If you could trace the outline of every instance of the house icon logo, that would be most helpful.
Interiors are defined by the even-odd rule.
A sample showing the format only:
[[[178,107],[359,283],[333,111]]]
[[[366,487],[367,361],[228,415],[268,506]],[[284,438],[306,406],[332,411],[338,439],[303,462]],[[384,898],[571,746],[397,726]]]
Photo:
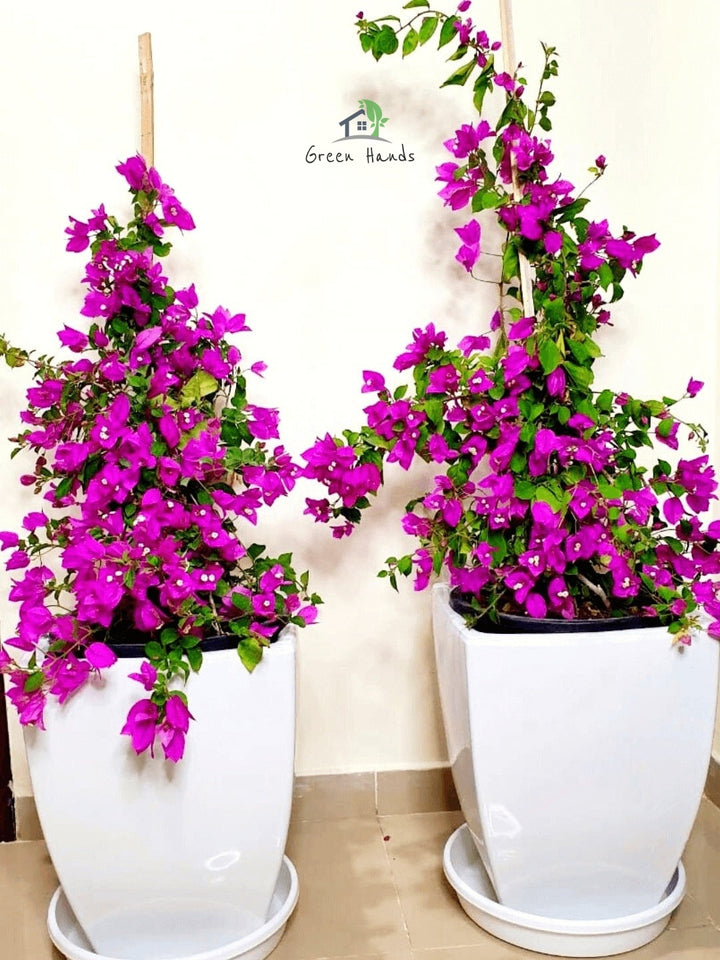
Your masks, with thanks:
[[[391,142],[385,138],[380,136],[380,131],[390,119],[384,116],[381,107],[374,101],[362,98],[359,102],[359,109],[338,123],[344,129],[344,135],[333,142],[357,139],[379,140],[385,142]]]

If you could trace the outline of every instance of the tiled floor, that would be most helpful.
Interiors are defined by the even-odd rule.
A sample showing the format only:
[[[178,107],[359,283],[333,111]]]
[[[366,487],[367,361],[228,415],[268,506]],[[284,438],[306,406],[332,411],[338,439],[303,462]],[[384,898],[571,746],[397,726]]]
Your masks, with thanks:
[[[463,819],[457,811],[385,816],[293,821],[287,852],[300,874],[300,901],[271,960],[318,960],[322,958],[352,958],[356,960],[532,960],[540,955],[511,947],[486,934],[466,917],[442,875],[441,860],[444,841]],[[705,799],[684,859],[690,890],[661,938],[631,954],[638,960],[720,960],[720,810]],[[45,928],[45,908],[57,881],[42,841],[31,841],[0,845],[0,960],[61,960],[49,942]]]

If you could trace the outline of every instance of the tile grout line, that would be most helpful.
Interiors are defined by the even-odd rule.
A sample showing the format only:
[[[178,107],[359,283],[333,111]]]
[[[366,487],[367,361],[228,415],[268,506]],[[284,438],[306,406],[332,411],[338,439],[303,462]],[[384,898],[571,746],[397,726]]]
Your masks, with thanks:
[[[403,928],[406,937],[408,952],[413,950],[408,924],[403,907],[395,874],[392,865],[389,849],[389,842],[384,840],[386,835],[381,820],[379,813],[376,817],[376,821],[382,842],[395,897],[401,917]]]

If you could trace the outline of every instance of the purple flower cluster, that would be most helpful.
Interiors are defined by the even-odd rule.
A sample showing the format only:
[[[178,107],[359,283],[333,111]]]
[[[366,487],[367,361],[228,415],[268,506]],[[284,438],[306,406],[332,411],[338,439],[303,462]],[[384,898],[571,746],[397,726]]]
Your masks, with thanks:
[[[318,521],[342,520],[332,528],[335,536],[349,535],[360,518],[360,510],[378,488],[379,465],[396,461],[407,470],[415,457],[444,465],[446,472],[435,477],[432,490],[409,503],[403,522],[404,531],[420,540],[421,547],[403,561],[390,560],[390,573],[414,571],[416,589],[424,589],[441,562],[447,569],[450,585],[476,597],[485,609],[514,609],[533,617],[576,618],[595,600],[601,612],[627,609],[685,624],[683,617],[702,607],[711,618],[709,631],[720,638],[720,605],[716,575],[720,569],[720,521],[703,526],[699,516],[708,511],[718,486],[707,456],[680,460],[674,470],[661,460],[650,479],[622,464],[628,448],[623,435],[632,401],[627,395],[603,397],[600,407],[586,413],[557,414],[565,423],[538,427],[527,416],[530,398],[537,420],[553,405],[552,387],[538,359],[523,348],[522,373],[507,377],[507,354],[486,365],[481,351],[470,352],[436,347],[431,354],[415,345],[438,337],[434,328],[415,332],[414,339],[394,365],[404,367],[406,355],[415,353],[414,380],[420,387],[411,398],[393,401],[379,372],[363,375],[377,384],[379,400],[365,408],[366,426],[348,444],[326,435],[305,453],[306,475],[323,482],[331,496],[308,501],[308,510]],[[351,497],[338,497],[331,478],[341,458],[344,475],[363,478],[362,465],[372,466],[372,483],[354,485]],[[697,381],[690,381],[686,397],[696,391]],[[672,416],[664,405],[660,422]]]
[[[163,238],[169,225],[192,230],[194,220],[156,171],[136,155],[117,167],[131,187],[136,217],[124,229],[99,206],[87,223],[70,218],[68,251],[92,250],[83,281],[87,290],[80,313],[90,321],[87,332],[66,325],[58,336],[73,358],[56,364],[23,355],[35,368],[35,385],[29,389],[17,445],[36,453],[35,471],[22,479],[46,501],[48,511],[32,511],[22,520],[23,533],[0,533],[0,547],[11,552],[5,568],[20,572],[9,595],[20,606],[17,634],[6,641],[0,660],[22,723],[43,724],[43,706],[48,695],[62,702],[99,671],[114,665],[113,641],[141,637],[148,659],[134,677],[151,696],[133,705],[123,730],[139,753],[159,743],[167,759],[181,758],[191,715],[178,683],[202,665],[202,638],[209,632],[235,634],[243,663],[251,670],[265,647],[287,622],[302,626],[315,620],[317,597],[307,594],[307,578],[293,572],[290,554],[271,558],[239,532],[257,523],[258,512],[293,489],[299,469],[278,441],[278,411],[247,402],[242,353],[226,337],[249,330],[244,316],[221,308],[201,314],[194,286],[176,290],[169,285],[159,258],[170,250]],[[57,550],[60,562],[51,566],[46,555]],[[265,364],[252,364],[250,370],[261,375]]]
[[[477,125],[465,124],[444,145],[456,159],[466,161],[463,165],[453,162],[444,163],[437,168],[437,179],[445,183],[438,196],[455,211],[473,205],[480,197],[487,194],[487,185],[490,181],[498,192],[494,200],[499,221],[509,234],[527,241],[541,243],[546,254],[559,255],[563,245],[563,233],[557,224],[565,220],[568,208],[579,199],[573,195],[574,185],[562,178],[550,179],[547,168],[553,160],[550,141],[533,136],[514,122],[502,130],[495,140],[500,159],[496,164],[483,147],[484,141],[495,136],[487,121],[481,120]],[[584,238],[577,244],[578,270],[585,275],[603,265],[614,266],[636,273],[640,268],[643,257],[660,245],[654,235],[639,237],[627,230],[619,237],[612,237],[606,220],[588,223],[584,230]],[[481,224],[474,218],[455,231],[463,242],[455,258],[471,273],[480,255]],[[519,196],[510,188],[516,180],[519,186]],[[604,171],[604,164],[598,170],[597,177]]]
[[[611,306],[623,293],[623,278],[639,274],[645,256],[660,246],[654,235],[613,234],[606,219],[585,217],[587,198],[568,181],[552,174],[552,142],[536,130],[551,130],[549,111],[556,99],[546,87],[557,73],[556,51],[547,45],[539,92],[526,104],[524,79],[494,69],[495,44],[466,17],[471,2],[463,0],[454,14],[421,13],[426,38],[441,24],[439,48],[454,39],[458,46],[450,60],[464,60],[445,83],[464,85],[473,74],[473,104],[480,115],[486,92],[503,90],[505,106],[492,122],[482,116],[461,126],[444,144],[454,159],[437,168],[441,200],[454,211],[470,208],[475,217],[455,231],[462,242],[456,258],[470,273],[480,256],[484,222],[492,219],[504,234],[501,255],[487,265],[498,273],[499,302],[486,331],[472,331],[452,350],[444,333],[431,325],[413,330],[412,341],[392,365],[413,375],[391,393],[381,372],[364,372],[362,393],[376,393],[361,429],[322,439],[305,452],[306,475],[325,485],[327,496],[308,501],[308,511],[317,521],[331,523],[335,537],[351,533],[382,481],[384,466],[395,461],[408,470],[416,456],[439,467],[431,488],[408,502],[402,528],[420,542],[413,554],[388,560],[382,573],[396,587],[398,575],[413,575],[418,590],[444,571],[452,587],[469,596],[478,617],[513,611],[534,618],[612,617],[622,614],[658,616],[678,641],[689,642],[692,630],[702,625],[720,639],[720,523],[704,520],[718,487],[707,456],[705,430],[676,416],[674,399],[642,401],[623,393],[594,389],[594,362],[602,353],[595,336],[609,323]],[[415,49],[413,18],[395,28],[392,17],[357,23],[363,48],[378,58],[399,48],[398,35],[407,29],[403,55]],[[678,452],[681,427],[700,444],[700,456],[641,466],[640,449],[658,447]],[[590,169],[594,182],[608,167],[602,154]],[[694,397],[703,385],[691,378],[681,399]]]

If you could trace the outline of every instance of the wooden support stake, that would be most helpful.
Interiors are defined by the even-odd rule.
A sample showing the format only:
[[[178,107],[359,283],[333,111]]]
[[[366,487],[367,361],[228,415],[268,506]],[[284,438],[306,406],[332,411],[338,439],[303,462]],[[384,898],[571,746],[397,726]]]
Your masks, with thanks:
[[[504,70],[513,77],[517,69],[517,61],[515,53],[514,33],[512,15],[512,0],[500,0],[501,36],[503,55]],[[532,274],[529,262],[523,253],[519,253],[519,260],[521,291],[521,300],[524,316],[535,316],[532,289]],[[514,198],[516,202],[522,199],[522,193],[519,184],[516,158],[512,154],[511,159],[511,170]]]
[[[140,76],[141,112],[141,153],[145,160],[148,167],[154,166],[154,78],[152,58],[151,36],[150,32],[139,35],[138,40]]]

